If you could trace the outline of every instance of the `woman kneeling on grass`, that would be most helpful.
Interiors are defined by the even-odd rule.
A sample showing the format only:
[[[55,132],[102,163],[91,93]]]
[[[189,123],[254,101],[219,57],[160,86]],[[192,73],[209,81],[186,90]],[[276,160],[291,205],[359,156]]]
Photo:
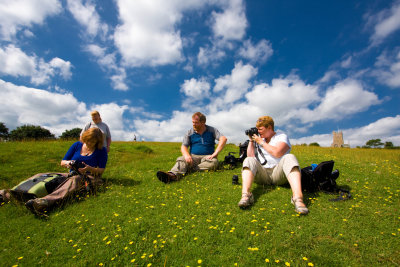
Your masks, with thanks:
[[[80,174],[84,174],[90,182],[91,186],[95,188],[102,184],[101,176],[105,169],[108,157],[106,148],[103,145],[103,135],[100,129],[96,128],[90,128],[82,134],[81,141],[75,142],[69,149],[61,162],[61,166],[71,169],[73,162],[83,162],[83,167],[78,169]],[[46,210],[61,202],[69,197],[74,196],[76,192],[85,188],[85,180],[83,176],[78,174],[71,177],[58,186],[53,192],[41,198],[32,199],[25,203],[26,207],[34,213],[42,213]]]
[[[247,158],[243,161],[242,176],[242,197],[238,205],[240,208],[246,208],[254,203],[254,197],[250,190],[253,181],[258,184],[277,185],[282,185],[289,182],[292,190],[292,196],[291,201],[295,207],[295,211],[301,214],[307,214],[308,210],[303,201],[303,197],[301,185],[301,175],[298,161],[294,155],[290,154],[291,146],[288,138],[286,134],[282,133],[277,134],[274,130],[274,122],[272,118],[268,116],[264,116],[257,119],[256,127],[258,131],[258,135],[249,136],[250,140],[247,150]],[[257,149],[261,162],[257,160],[255,149]]]

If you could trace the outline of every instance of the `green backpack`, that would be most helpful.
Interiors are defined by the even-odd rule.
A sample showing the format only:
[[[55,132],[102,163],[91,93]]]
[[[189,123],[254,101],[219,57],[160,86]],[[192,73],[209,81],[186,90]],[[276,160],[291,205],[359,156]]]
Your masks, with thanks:
[[[28,201],[30,199],[43,197],[51,193],[63,182],[68,179],[66,174],[56,173],[41,173],[35,175],[20,183],[14,187],[10,190],[11,194],[17,199],[24,202]]]

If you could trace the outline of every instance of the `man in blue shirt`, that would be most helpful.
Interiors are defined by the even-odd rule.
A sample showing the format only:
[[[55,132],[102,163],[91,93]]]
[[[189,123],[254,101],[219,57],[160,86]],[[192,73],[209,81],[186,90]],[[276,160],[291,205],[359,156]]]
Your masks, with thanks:
[[[157,176],[159,180],[165,183],[169,183],[173,181],[179,181],[187,172],[210,170],[216,169],[218,165],[218,161],[217,157],[224,147],[228,139],[220,133],[216,128],[206,125],[206,119],[205,115],[199,112],[197,112],[192,115],[192,122],[193,128],[188,131],[183,140],[181,147],[182,156],[177,159],[175,164],[169,172],[158,171]],[[215,140],[218,140],[218,145],[215,150]]]

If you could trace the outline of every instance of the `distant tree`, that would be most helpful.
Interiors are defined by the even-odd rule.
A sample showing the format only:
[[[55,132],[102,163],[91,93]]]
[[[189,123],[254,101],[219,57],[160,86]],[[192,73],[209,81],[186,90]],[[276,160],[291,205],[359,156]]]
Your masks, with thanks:
[[[51,139],[55,138],[54,134],[53,134],[47,129],[40,127],[42,126],[28,125],[23,125],[11,131],[9,136],[11,140],[15,141],[27,139],[41,140],[42,139]]]
[[[9,130],[3,122],[0,122],[0,138],[5,139],[7,139],[9,134]]]
[[[62,139],[74,139],[79,140],[80,136],[80,134],[82,130],[81,128],[72,128],[74,129],[66,130],[64,131],[60,137]]]
[[[366,142],[366,146],[374,148],[380,147],[384,145],[381,141],[381,139],[372,139]]]
[[[310,143],[309,146],[315,146],[320,147],[320,145],[316,142],[312,142],[314,143]]]
[[[384,148],[390,149],[394,148],[394,146],[392,142],[388,141],[384,143]]]

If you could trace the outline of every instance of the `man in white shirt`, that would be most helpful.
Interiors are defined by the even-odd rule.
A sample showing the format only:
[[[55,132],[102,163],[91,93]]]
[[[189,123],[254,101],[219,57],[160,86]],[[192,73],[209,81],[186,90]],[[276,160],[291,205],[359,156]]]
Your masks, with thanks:
[[[107,154],[110,150],[111,138],[111,134],[108,125],[103,122],[98,111],[95,110],[91,112],[92,121],[86,124],[82,131],[80,135],[82,136],[82,134],[90,128],[99,128],[103,134],[104,139],[103,137],[104,142],[103,145],[107,150]]]
[[[242,176],[242,197],[238,205],[240,208],[246,208],[254,203],[254,196],[250,191],[252,183],[272,185],[281,185],[289,183],[292,190],[292,196],[291,201],[295,207],[295,211],[301,214],[307,214],[308,210],[303,201],[303,197],[301,185],[301,174],[299,164],[296,157],[292,154],[290,154],[291,146],[290,142],[286,134],[282,133],[278,133],[274,131],[274,122],[272,118],[268,116],[263,116],[258,119],[256,125],[258,133],[251,136],[249,136],[250,140],[247,150],[247,158],[243,161]]]

